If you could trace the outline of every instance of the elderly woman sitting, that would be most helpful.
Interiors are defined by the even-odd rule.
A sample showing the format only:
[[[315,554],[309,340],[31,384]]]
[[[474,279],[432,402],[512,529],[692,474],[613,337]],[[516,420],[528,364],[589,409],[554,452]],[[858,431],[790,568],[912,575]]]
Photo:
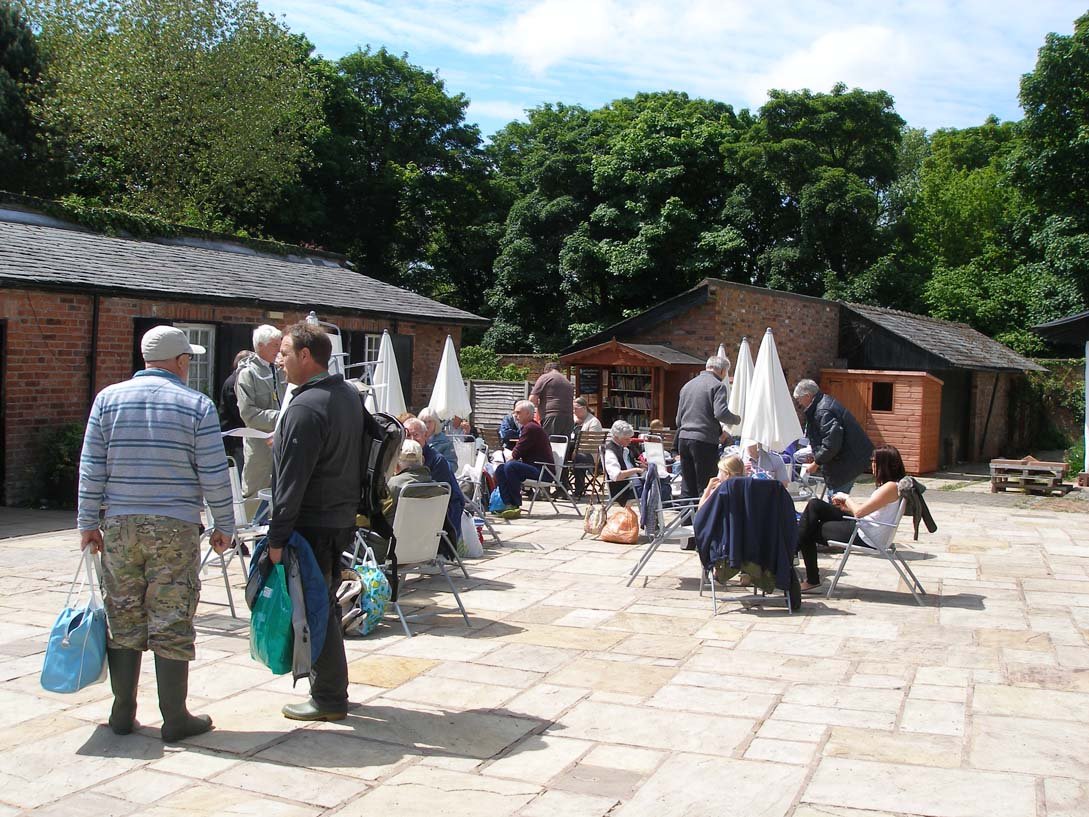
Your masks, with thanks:
[[[618,420],[610,427],[609,434],[604,447],[603,467],[609,484],[609,493],[614,498],[625,501],[641,497],[644,483],[643,477],[648,469],[639,463],[640,454],[631,444],[635,435],[633,427],[625,421]],[[659,474],[663,498],[671,497],[668,474]]]

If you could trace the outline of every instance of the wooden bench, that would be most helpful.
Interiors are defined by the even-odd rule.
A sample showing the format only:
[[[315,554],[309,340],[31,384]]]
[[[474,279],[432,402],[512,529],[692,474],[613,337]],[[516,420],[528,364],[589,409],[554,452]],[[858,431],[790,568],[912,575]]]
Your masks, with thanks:
[[[1062,483],[1068,468],[1067,463],[1041,461],[1029,456],[1019,460],[1003,459],[994,459],[990,461],[991,493],[1004,492],[1008,489],[1020,490],[1025,493],[1062,496],[1069,492],[1073,486]]]

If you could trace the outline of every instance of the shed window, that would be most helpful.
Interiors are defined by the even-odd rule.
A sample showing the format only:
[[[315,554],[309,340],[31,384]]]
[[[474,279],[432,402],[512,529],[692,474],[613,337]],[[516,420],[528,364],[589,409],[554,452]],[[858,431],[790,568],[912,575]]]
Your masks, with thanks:
[[[893,382],[875,382],[872,384],[871,401],[871,410],[876,411],[884,411],[891,412],[893,409]]]

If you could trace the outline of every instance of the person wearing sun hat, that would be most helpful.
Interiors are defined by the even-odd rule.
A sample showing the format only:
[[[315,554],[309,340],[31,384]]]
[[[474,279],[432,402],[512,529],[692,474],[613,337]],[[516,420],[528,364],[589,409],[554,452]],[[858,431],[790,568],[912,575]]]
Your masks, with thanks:
[[[97,395],[88,418],[81,457],[77,516],[81,549],[102,553],[102,581],[109,632],[107,656],[114,699],[108,726],[120,736],[133,732],[142,652],[150,649],[154,655],[163,740],[171,742],[208,731],[212,725],[209,717],[191,715],[186,708],[189,662],[196,658],[193,619],[199,595],[200,530],[205,501],[211,510],[214,527],[209,540],[218,553],[229,547],[235,534],[232,496],[216,406],[208,397],[186,386],[190,358],[207,352],[202,346],[191,344],[183,331],[169,325],[150,329],[140,341],[145,368],[126,381],[106,387]]]

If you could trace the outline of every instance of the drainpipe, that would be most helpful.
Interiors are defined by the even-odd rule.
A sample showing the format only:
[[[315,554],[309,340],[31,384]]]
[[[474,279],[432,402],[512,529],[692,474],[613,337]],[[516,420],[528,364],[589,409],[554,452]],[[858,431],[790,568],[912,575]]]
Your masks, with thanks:
[[[995,401],[999,377],[999,372],[995,372],[989,406],[980,443],[980,456],[984,456],[987,435]]]
[[[92,296],[92,315],[91,342],[89,354],[88,397],[87,401],[88,411],[96,395],[96,375],[98,351],[98,341],[100,314],[100,296],[96,294]]]

